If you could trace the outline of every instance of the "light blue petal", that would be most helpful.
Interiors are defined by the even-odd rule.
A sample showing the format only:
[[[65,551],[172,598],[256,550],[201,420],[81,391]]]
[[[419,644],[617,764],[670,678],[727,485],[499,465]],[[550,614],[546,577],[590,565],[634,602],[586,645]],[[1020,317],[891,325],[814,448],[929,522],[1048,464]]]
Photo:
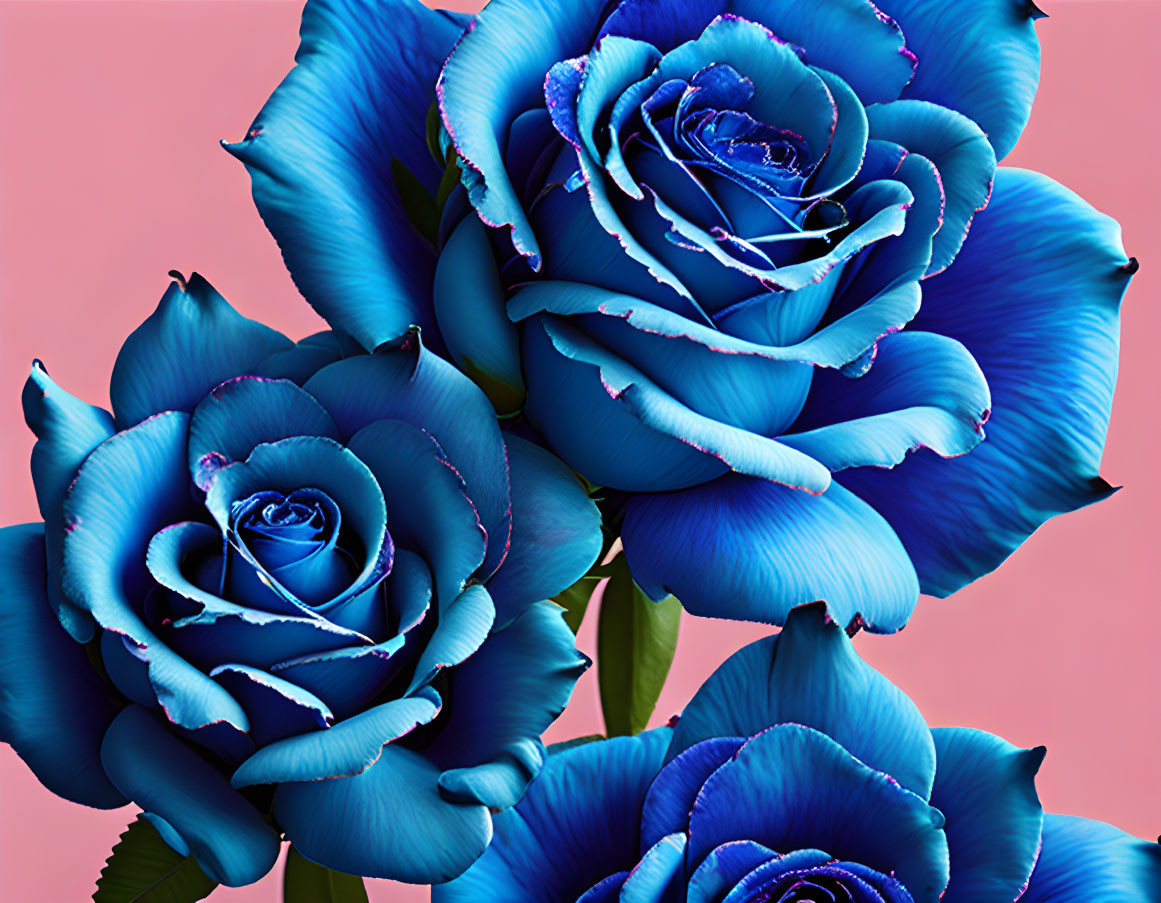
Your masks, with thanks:
[[[489,540],[483,575],[489,575],[501,561],[510,531],[510,503],[504,449],[495,413],[486,396],[465,375],[414,340],[397,349],[384,349],[375,354],[344,360],[320,371],[304,386],[330,412],[344,437],[350,437],[369,424],[380,419],[401,419],[433,435],[447,458],[463,478]]]
[[[63,505],[70,485],[87,455],[115,432],[112,416],[102,409],[81,402],[53,382],[39,361],[34,361],[22,394],[23,413],[27,424],[38,438],[32,452],[31,467],[40,512],[45,524],[45,551],[49,576],[47,594],[50,605],[70,635],[78,641],[87,642],[95,636],[91,616],[70,602],[64,595],[61,583],[64,532]]]
[[[465,483],[431,435],[408,423],[396,420],[379,420],[363,428],[349,440],[348,447],[374,474],[385,500],[392,539],[396,544],[421,554],[434,574],[437,599],[444,608],[460,595],[466,582],[484,563],[487,537],[468,496]]]
[[[168,287],[155,312],[125,340],[114,365],[109,394],[117,424],[123,429],[164,411],[191,412],[209,391],[225,380],[248,373],[267,356],[291,348],[292,342],[280,333],[239,314],[205,279],[195,272],[186,283],[177,273],[171,273],[175,281]]]
[[[645,853],[624,881],[619,898],[622,903],[662,903],[673,898],[669,892],[677,890],[676,884],[681,878],[687,839],[684,833],[675,833],[661,839]]]
[[[1027,891],[1020,899],[1021,903],[1152,903],[1161,889],[1161,845],[1141,840],[1105,823],[1070,816],[1046,814],[1040,856]]]
[[[1107,497],[1112,489],[1098,476],[1117,371],[1120,300],[1136,265],[1124,256],[1117,224],[1044,176],[1000,167],[990,207],[976,218],[972,234],[951,269],[925,282],[923,308],[911,326],[960,340],[979,364],[990,386],[993,404],[985,441],[969,455],[946,461],[920,451],[893,470],[857,469],[841,474],[841,483],[871,504],[895,529],[919,572],[923,591],[944,597],[996,567],[1048,518]]]
[[[477,651],[487,638],[495,620],[495,609],[489,594],[481,585],[473,585],[452,601],[440,615],[435,629],[419,657],[412,680],[407,690],[409,694],[430,683],[439,671],[459,665]]]
[[[125,796],[144,809],[161,817],[177,832],[207,875],[222,885],[237,887],[255,882],[273,867],[280,851],[280,838],[250,803],[232,788],[217,770],[162,727],[149,712],[137,706],[129,706],[113,722],[102,745],[101,758],[112,781]]]
[[[508,762],[511,779],[505,785],[503,798],[478,800],[494,809],[513,805],[542,765],[544,750],[537,739],[565,708],[576,682],[591,662],[575,648],[575,639],[554,602],[537,602],[503,629],[493,634],[471,657],[450,671],[446,710],[440,731],[424,754],[451,775],[441,776],[441,786],[454,798],[468,791],[469,786],[457,772],[501,760]]]
[[[313,397],[288,380],[275,380],[259,377],[239,377],[219,385],[197,405],[191,417],[188,458],[190,471],[195,482],[204,490],[213,471],[234,461],[244,461],[258,445],[294,436],[321,436],[337,440],[337,430],[331,418]]]
[[[730,469],[819,493],[830,483],[829,472],[817,462],[766,437],[713,420],[685,406],[638,369],[559,318],[540,318],[524,331],[525,366],[529,379],[528,415],[563,459],[595,484],[630,491],[658,491],[683,488],[710,480]]]
[[[622,535],[627,559],[637,582],[655,600],[672,592],[691,614],[782,624],[795,606],[825,599],[832,617],[844,626],[856,619],[871,632],[893,633],[906,623],[916,603],[919,592],[915,570],[889,524],[868,505],[836,484],[818,496],[767,481],[731,474],[701,486],[675,493],[634,496],[628,501]]]
[[[525,389],[520,367],[517,329],[505,315],[505,290],[501,282],[487,231],[477,217],[469,216],[457,226],[441,250],[434,277],[434,311],[442,338],[457,365],[478,384],[501,414],[516,413],[522,406]]]
[[[865,0],[833,0],[807,5],[791,0],[746,0],[703,0],[674,4],[665,0],[623,0],[606,21],[601,34],[622,34],[649,41],[665,51],[696,37],[713,18],[726,13],[764,25],[779,38],[801,47],[812,64],[837,73],[853,87],[865,103],[896,99],[913,74],[914,59],[908,52],[898,26]],[[852,45],[860,48],[858,53],[849,52]]]
[[[595,561],[601,550],[601,514],[575,474],[550,453],[512,434],[505,434],[509,462],[512,502],[512,535],[508,552],[500,569],[486,585],[496,605],[497,623],[504,624],[515,618],[531,604],[554,596],[571,586],[584,575]]]
[[[850,859],[900,879],[918,903],[937,903],[948,881],[948,855],[941,814],[886,775],[866,766],[827,736],[800,725],[781,724],[756,736],[706,781],[694,807],[689,834],[689,861],[698,863],[716,847],[731,840],[751,839],[775,850],[822,849],[841,859]]]
[[[486,807],[446,802],[437,788],[438,769],[416,752],[390,744],[372,767],[352,777],[280,785],[275,795],[275,815],[290,841],[305,857],[340,872],[417,883],[434,883],[450,880],[464,871],[484,852],[492,836],[491,819]]]
[[[87,458],[70,490],[64,510],[66,524],[64,584],[66,595],[90,612],[102,627],[123,635],[133,644],[135,656],[149,664],[149,678],[169,718],[179,725],[193,729],[222,720],[243,731],[249,726],[242,708],[222,687],[176,654],[143,622],[136,609],[154,584],[146,566],[146,551],[153,535],[164,527],[196,517],[197,509],[190,496],[186,457],[187,413],[174,412],[157,415],[107,440]]]
[[[902,97],[931,101],[969,116],[988,135],[999,159],[1005,157],[1015,144],[1027,122],[1038,84],[1040,71],[1040,49],[1033,22],[1043,14],[1029,0],[980,0],[967,6],[935,0],[884,0],[879,7],[901,25],[908,47],[918,59],[914,80],[903,90]]]
[[[976,123],[961,114],[932,103],[906,100],[873,106],[867,109],[871,137],[895,143],[932,161],[937,168],[946,201],[942,226],[935,237],[931,263],[927,275],[941,272],[951,265],[963,244],[975,214],[986,207],[991,193],[996,164],[996,155],[985,134]]]
[[[629,296],[612,295],[601,289],[577,283],[541,282],[520,293],[513,301],[514,312],[521,315],[540,307],[559,314],[574,314],[569,323],[609,351],[628,362],[662,390],[694,412],[727,426],[765,436],[778,436],[794,421],[809,390],[813,368],[801,359],[797,349],[759,346],[693,323],[673,313]]]
[[[683,347],[694,343],[720,355],[757,357],[784,363],[812,363],[825,367],[840,367],[856,359],[880,337],[905,325],[920,307],[920,289],[911,283],[873,298],[860,307],[795,344],[780,346],[769,341],[771,335],[749,339],[740,337],[745,331],[734,327],[746,309],[762,315],[774,314],[783,297],[790,306],[806,301],[804,290],[779,296],[768,292],[721,314],[721,331],[695,323],[647,300],[573,282],[538,282],[518,292],[509,304],[509,314],[518,321],[543,312],[592,320],[584,315],[598,314],[623,320],[641,333],[639,344],[650,360],[663,353],[674,358],[673,367],[694,366],[699,350]],[[663,341],[649,342],[649,336],[654,336]]]
[[[936,774],[936,751],[924,720],[914,703],[890,681],[859,658],[842,628],[827,618],[821,603],[793,610],[782,633],[748,645],[728,659],[699,689],[676,727],[668,760],[708,738],[727,736],[751,736],[777,723],[799,723],[828,735],[866,765],[886,773],[905,788],[927,800]]]
[[[433,195],[442,173],[427,150],[424,127],[439,68],[462,30],[451,18],[411,0],[311,0],[304,11],[295,66],[259,113],[242,141],[224,146],[250,170],[255,203],[281,249],[288,268],[302,294],[328,322],[355,337],[369,350],[404,334],[413,325],[434,326],[429,299],[435,260],[434,248],[410,224],[395,184],[394,164],[402,165]]]
[[[355,716],[336,723],[328,729],[315,731],[280,740],[260,749],[237,769],[230,781],[235,788],[260,784],[310,781],[362,774],[381,758],[390,743],[433,719],[441,709],[438,697],[430,693],[386,701]]]
[[[805,453],[827,466],[832,472],[860,466],[893,467],[918,448],[927,448],[946,458],[968,453],[984,439],[983,425],[991,410],[991,397],[982,372],[965,348],[953,339],[931,333],[909,330],[881,338],[869,373],[853,380],[834,370],[818,372],[801,416],[780,441]]]
[[[5,589],[0,599],[0,741],[9,743],[49,790],[73,802],[106,809],[124,805],[125,799],[107,779],[98,756],[103,735],[119,709],[113,692],[94,671],[84,647],[70,638],[55,618],[45,592],[46,570],[43,526],[37,523],[0,528],[0,571]]]
[[[943,899],[944,903],[970,903],[981,900],[1016,900],[1027,885],[1039,852],[1043,814],[1034,781],[1046,749],[1022,750],[991,734],[966,728],[933,729],[938,765],[931,803],[946,816],[952,878]]]
[[[294,735],[327,728],[333,716],[326,704],[308,691],[276,676],[246,665],[226,664],[213,669],[209,675],[223,685],[246,710],[251,726],[251,736],[256,744],[263,745]]]
[[[542,90],[546,76],[553,65],[588,51],[604,0],[499,0],[488,4],[452,52],[440,75],[437,89],[443,121],[465,163],[463,179],[471,202],[487,225],[511,227],[513,243],[517,252],[529,258],[529,265],[538,270],[540,250],[501,156],[509,125],[520,113],[543,104]]]
[[[474,903],[489,899],[503,899],[507,903],[541,903],[545,900],[574,900],[605,878],[630,869],[638,862],[640,814],[647,787],[658,771],[671,732],[665,728],[634,736],[580,745],[550,756],[540,774],[516,809],[494,816],[495,838],[482,859],[458,880],[432,889],[432,903]]]

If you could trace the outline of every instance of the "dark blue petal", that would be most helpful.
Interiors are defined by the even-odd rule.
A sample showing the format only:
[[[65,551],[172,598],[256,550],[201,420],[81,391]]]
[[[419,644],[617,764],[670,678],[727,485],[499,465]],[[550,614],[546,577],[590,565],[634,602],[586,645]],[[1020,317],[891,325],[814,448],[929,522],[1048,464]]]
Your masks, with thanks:
[[[240,315],[204,278],[195,272],[186,283],[177,273],[153,314],[127,338],[117,357],[111,377],[110,396],[117,425],[123,429],[164,411],[191,412],[208,392],[223,381],[249,372],[268,356],[291,347],[291,341],[282,334]]]
[[[190,498],[186,454],[188,414],[174,412],[157,415],[101,444],[86,460],[70,490],[65,506],[66,524],[64,585],[67,596],[91,613],[102,627],[123,635],[133,644],[135,656],[149,664],[149,678],[170,720],[192,730],[221,720],[243,731],[248,727],[245,714],[236,701],[219,685],[176,654],[145,624],[136,609],[154,584],[146,566],[146,551],[153,535],[166,526],[191,519],[198,511]]]
[[[621,889],[629,875],[629,871],[621,871],[607,877],[596,884],[576,899],[576,903],[614,903],[619,900]]]
[[[319,399],[338,424],[342,436],[349,437],[377,419],[401,419],[431,434],[464,480],[489,541],[482,577],[486,577],[500,564],[510,532],[510,505],[504,448],[494,410],[486,397],[473,383],[451,365],[416,342],[394,350],[385,349],[376,354],[344,360],[322,370],[304,387]]]
[[[819,493],[830,483],[829,472],[819,463],[764,436],[724,424],[689,408],[628,362],[579,331],[563,319],[543,317],[529,324],[524,333],[525,368],[529,378],[529,416],[564,460],[596,484],[629,491],[659,491],[683,488],[710,480],[731,469]]]
[[[885,0],[879,6],[902,26],[909,48],[918,59],[914,80],[903,90],[902,97],[931,101],[967,115],[987,134],[1000,160],[1009,153],[1026,125],[1040,76],[1040,49],[1033,24],[1039,10],[1027,0],[985,0],[967,5],[927,0]]]
[[[212,471],[233,461],[244,461],[258,445],[294,436],[320,436],[337,439],[337,430],[330,417],[314,398],[290,381],[255,377],[239,377],[219,385],[198,404],[191,417],[188,460],[193,479],[203,490],[207,488]]]
[[[316,615],[308,609],[288,605],[269,611],[229,602],[195,585],[185,573],[196,561],[222,546],[221,532],[204,523],[184,522],[161,530],[150,540],[146,560],[150,574],[161,585],[194,604],[200,610],[174,621],[163,638],[174,650],[206,670],[226,662],[239,663],[265,669],[278,662],[304,655],[359,644],[370,645],[372,641],[358,632],[344,628]],[[279,597],[270,594],[270,599],[279,601]]]
[[[723,764],[735,755],[748,738],[719,736],[704,740],[681,750],[661,771],[650,787],[644,803],[642,814],[641,842],[642,852],[672,833],[687,833],[694,802],[706,779]]]
[[[287,738],[263,747],[239,767],[231,779],[234,787],[243,787],[258,784],[310,781],[361,774],[381,759],[391,742],[432,720],[440,710],[439,697],[428,693],[388,701],[327,728]]]
[[[530,215],[541,241],[544,259],[543,277],[547,279],[587,283],[648,300],[706,323],[704,315],[691,299],[689,291],[658,261],[636,245],[639,261],[626,252],[626,245],[635,240],[626,227],[618,229],[611,218],[606,185],[600,177],[584,190],[568,190],[563,186],[579,170],[577,152],[569,145],[561,151],[547,178],[548,188],[532,208]]]
[[[455,48],[441,72],[437,89],[444,123],[464,161],[463,178],[470,199],[484,221],[493,226],[510,226],[515,250],[528,257],[533,269],[539,269],[539,247],[501,156],[509,126],[518,115],[543,103],[542,93],[546,75],[555,63],[575,57],[589,50],[598,23],[596,18],[606,0],[498,0],[488,4]]]
[[[346,357],[365,353],[364,349],[349,335],[335,330],[327,330],[304,338],[288,350],[275,353],[253,368],[253,375],[275,379],[288,379],[301,386],[321,368]]]
[[[78,641],[87,642],[94,637],[92,618],[65,598],[61,584],[64,527],[63,506],[68,490],[81,464],[91,451],[115,432],[112,417],[104,410],[81,402],[55,384],[39,362],[34,362],[22,394],[23,409],[26,422],[38,439],[32,450],[31,467],[40,513],[45,522],[45,551],[49,576],[47,591],[49,603],[66,630]]]
[[[461,594],[466,582],[484,562],[487,537],[470,500],[463,480],[430,434],[406,422],[395,420],[379,420],[363,428],[349,440],[348,447],[374,473],[387,507],[389,528],[394,542],[421,555],[429,565],[435,578],[436,595],[441,607],[445,607]]]
[[[637,583],[654,599],[672,592],[692,614],[782,624],[795,606],[824,599],[833,618],[845,626],[857,617],[870,631],[890,633],[904,626],[918,599],[915,570],[889,524],[868,505],[836,484],[817,496],[767,481],[731,474],[701,486],[675,493],[635,496],[628,501],[622,536],[628,561]]]
[[[1043,814],[1034,781],[1046,749],[1022,750],[991,734],[966,728],[933,729],[937,755],[937,773],[930,803],[945,814],[952,875],[943,903],[970,903],[981,900],[1016,900],[1027,885],[1039,852]]]
[[[137,805],[165,820],[181,838],[207,875],[219,883],[233,887],[254,883],[272,868],[280,852],[280,837],[242,795],[236,792],[215,768],[166,730],[146,710],[134,705],[121,712],[108,731],[100,752],[105,769],[118,789]]]
[[[311,610],[343,626],[364,633],[373,632],[382,614],[364,594],[390,570],[393,547],[386,529],[386,510],[381,491],[369,469],[350,451],[329,438],[297,436],[258,446],[245,461],[238,461],[210,473],[205,506],[242,559],[263,575],[263,584],[307,614]],[[343,519],[363,546],[366,555],[352,584],[326,603],[306,607],[256,559],[236,535],[234,506],[261,492],[290,493],[308,486],[326,493],[342,513]]]
[[[752,839],[774,850],[823,849],[834,856],[858,862],[900,879],[918,903],[937,902],[948,882],[948,855],[942,816],[920,797],[904,789],[889,776],[868,767],[824,734],[799,725],[783,724],[771,728],[749,741],[737,755],[706,781],[694,807],[690,829],[689,861],[698,863],[716,847],[731,840]]]
[[[800,895],[808,895],[813,888],[824,898],[835,899],[836,884],[842,888],[842,899],[857,903],[913,903],[913,898],[898,880],[861,864],[834,860],[830,855],[816,850],[798,850],[763,864],[745,876],[723,899],[721,903],[742,903],[763,897],[773,900],[795,891]]]
[[[512,501],[512,535],[508,552],[500,569],[486,585],[497,606],[497,623],[505,624],[533,603],[553,597],[584,575],[599,555],[601,544],[601,515],[574,473],[548,452],[511,434],[504,436],[509,460]]]
[[[841,474],[841,482],[872,505],[894,527],[919,573],[924,593],[950,594],[998,565],[1048,518],[1107,497],[1112,490],[1098,475],[1117,370],[1120,300],[1135,266],[1123,256],[1119,226],[1046,177],[1000,167],[990,207],[976,218],[972,234],[952,269],[924,283],[923,308],[912,327],[950,336],[966,346],[986,376],[994,400],[985,442],[968,455],[948,461],[920,451],[893,470],[859,469]]]
[[[434,278],[434,310],[442,338],[457,365],[481,387],[501,414],[515,413],[522,406],[525,390],[520,368],[517,329],[505,315],[505,296],[486,229],[476,216],[468,216],[454,230],[441,251]]]
[[[931,333],[909,330],[880,339],[870,372],[854,380],[835,370],[818,371],[802,414],[781,442],[812,456],[833,471],[862,466],[893,467],[918,448],[927,448],[946,458],[968,453],[984,439],[983,424],[991,411],[991,398],[982,372],[965,348],[953,339]]]
[[[688,883],[686,903],[721,903],[725,895],[747,874],[759,866],[778,857],[776,853],[752,841],[734,841],[722,845],[711,851],[693,873]]]
[[[226,146],[250,171],[255,205],[278,242],[294,281],[308,301],[330,323],[353,336],[369,350],[404,334],[413,325],[434,326],[429,299],[435,259],[433,247],[411,226],[395,184],[395,166],[403,166],[432,194],[442,174],[426,148],[424,125],[440,67],[461,31],[456,22],[412,0],[312,0],[304,11],[296,65],[261,110],[243,141]]]
[[[365,709],[404,668],[410,658],[400,655],[406,644],[405,636],[396,636],[382,643],[370,646],[355,646],[309,654],[272,665],[270,671],[308,690],[326,702],[337,718],[347,718]]]
[[[471,657],[450,671],[447,709],[439,734],[424,753],[444,770],[439,786],[452,798],[471,797],[475,790],[498,791],[497,796],[477,800],[495,809],[514,805],[542,765],[543,749],[538,738],[563,710],[579,677],[591,662],[575,648],[575,640],[557,605],[550,602],[535,603],[503,629],[493,634]],[[505,764],[506,777],[501,782],[494,773],[486,784],[473,780],[472,769],[499,761]]]
[[[603,25],[601,34],[619,34],[650,41],[665,51],[697,37],[711,20],[722,13],[737,16],[765,25],[779,38],[800,48],[810,63],[838,74],[854,88],[865,103],[896,99],[913,74],[914,58],[906,50],[904,38],[896,24],[883,16],[867,0],[831,0],[810,4],[764,0],[695,0],[676,5],[666,0],[623,0]],[[850,53],[851,46],[858,46],[858,53]]]
[[[489,899],[502,899],[509,903],[540,903],[545,900],[575,900],[585,891],[610,876],[630,870],[638,861],[640,814],[646,791],[659,768],[671,732],[664,728],[636,736],[584,744],[549,756],[543,771],[515,810],[494,816],[495,839],[483,857],[460,879],[432,889],[432,903],[474,903]]]
[[[260,746],[288,737],[328,727],[333,716],[325,703],[308,691],[276,676],[246,665],[226,664],[213,669],[209,675],[223,685],[242,705],[249,717],[253,741]]]
[[[50,791],[72,801],[100,808],[116,808],[126,801],[104,774],[99,755],[102,736],[120,708],[113,692],[97,675],[83,647],[66,634],[54,616],[45,592],[46,570],[43,525],[29,524],[0,528],[0,571],[5,589],[0,599],[0,740],[10,744]]]
[[[1044,818],[1042,846],[1037,864],[1027,891],[1020,899],[1021,903],[1152,903],[1161,889],[1161,845],[1141,840],[1105,823],[1070,816],[1047,814]]]
[[[275,815],[290,841],[304,856],[330,868],[347,873],[418,883],[443,882],[460,874],[485,851],[492,834],[491,820],[486,807],[446,802],[437,788],[438,769],[418,754],[391,743],[373,766],[353,777],[280,784],[275,796]]]
[[[960,114],[932,103],[907,100],[873,106],[867,109],[871,138],[895,143],[932,161],[937,169],[946,200],[942,225],[934,240],[931,262],[926,274],[942,272],[953,262],[965,239],[975,214],[986,207],[991,193],[996,164],[996,155],[985,134],[975,122]]]
[[[861,660],[841,627],[826,618],[822,604],[793,610],[781,634],[748,645],[728,659],[699,689],[677,725],[667,759],[710,737],[751,736],[776,723],[800,723],[826,734],[867,765],[892,776],[904,787],[925,799],[930,795],[936,771],[935,747],[923,718],[913,702],[889,680]]]

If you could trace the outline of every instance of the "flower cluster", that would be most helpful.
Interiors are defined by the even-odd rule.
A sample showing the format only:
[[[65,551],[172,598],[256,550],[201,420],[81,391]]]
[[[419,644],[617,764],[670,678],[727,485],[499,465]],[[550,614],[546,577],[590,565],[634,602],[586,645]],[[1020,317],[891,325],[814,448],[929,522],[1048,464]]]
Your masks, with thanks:
[[[0,735],[59,796],[102,809],[136,803],[162,851],[193,860],[210,884],[246,885],[268,873],[288,840],[301,867],[435,884],[434,903],[812,903],[1155,902],[1161,893],[1161,850],[1100,823],[1043,814],[1033,781],[1045,750],[1022,750],[977,729],[930,729],[908,697],[856,656],[849,635],[902,629],[922,592],[946,596],[996,567],[1046,520],[1111,494],[1099,471],[1117,370],[1120,301],[1137,264],[1123,253],[1118,224],[1045,176],[999,166],[1025,128],[1039,79],[1038,8],[1023,0],[492,0],[477,17],[429,9],[415,0],[309,0],[296,65],[231,152],[248,167],[255,201],[303,295],[333,328],[297,342],[236,312],[202,277],[175,278],[155,312],[125,341],[112,372],[111,413],[70,396],[35,362],[22,399],[36,443],[31,468],[43,522],[0,529]],[[667,728],[548,751],[541,740],[589,663],[573,634],[601,578],[601,689],[651,713],[673,654],[679,610],[785,626],[729,658]]]

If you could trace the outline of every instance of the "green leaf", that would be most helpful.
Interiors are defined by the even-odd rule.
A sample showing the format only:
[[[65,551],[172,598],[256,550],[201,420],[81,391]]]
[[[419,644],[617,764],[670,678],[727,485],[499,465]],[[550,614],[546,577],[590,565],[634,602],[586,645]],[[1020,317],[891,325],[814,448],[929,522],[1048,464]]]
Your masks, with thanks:
[[[284,873],[283,903],[367,903],[368,898],[362,878],[332,870],[306,859],[291,845],[287,858]]]
[[[441,213],[451,195],[461,180],[461,170],[458,157],[452,154],[447,164],[435,197],[435,204],[437,211]]]
[[[606,739],[603,734],[591,734],[565,741],[558,742],[547,746],[547,752],[550,756],[573,748]]]
[[[95,903],[195,903],[207,897],[218,885],[200,869],[193,857],[183,857],[169,847],[150,823],[139,815],[137,820],[130,824],[113,848],[97,882],[97,889],[92,898]]]
[[[440,216],[433,197],[406,165],[396,158],[392,160],[390,168],[393,181],[402,203],[405,214],[413,227],[431,243],[435,245],[437,241]]]
[[[437,103],[433,103],[429,108],[427,114],[425,132],[426,140],[429,151],[437,163],[442,166],[446,163],[445,154],[442,148],[441,133],[443,127]]]
[[[624,556],[620,555],[611,563],[612,575],[604,590],[599,615],[597,660],[600,695],[607,733],[610,737],[637,734],[645,729],[656,705],[674,657],[681,614],[681,604],[671,595],[655,604],[637,585],[631,576]]]
[[[553,601],[565,609],[564,619],[575,635],[579,630],[592,595],[602,576],[595,576],[590,573],[579,580],[569,588],[554,597]]]

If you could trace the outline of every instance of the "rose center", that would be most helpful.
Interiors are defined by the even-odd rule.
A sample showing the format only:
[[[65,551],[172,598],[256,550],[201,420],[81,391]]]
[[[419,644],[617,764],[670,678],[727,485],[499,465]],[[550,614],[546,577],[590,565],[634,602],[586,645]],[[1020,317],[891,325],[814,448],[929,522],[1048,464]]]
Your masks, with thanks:
[[[230,583],[249,592],[256,592],[255,581],[269,591],[289,593],[305,604],[315,606],[324,604],[344,590],[356,576],[354,560],[340,544],[341,514],[333,499],[317,489],[299,489],[287,495],[274,491],[258,492],[234,506],[233,531],[239,546],[231,558]]]

